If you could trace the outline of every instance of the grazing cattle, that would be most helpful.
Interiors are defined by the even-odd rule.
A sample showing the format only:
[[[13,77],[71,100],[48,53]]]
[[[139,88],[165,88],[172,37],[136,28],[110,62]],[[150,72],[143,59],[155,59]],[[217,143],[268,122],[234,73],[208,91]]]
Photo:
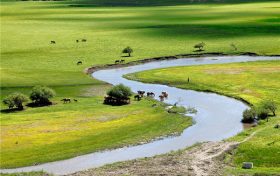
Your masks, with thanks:
[[[80,42],[78,41],[80,40],[76,40],[76,43]]]
[[[76,99],[72,99],[75,101],[73,102],[78,102],[78,100]]]
[[[139,95],[135,95],[134,98],[134,100],[140,101],[141,100],[141,96]]]
[[[159,95],[160,101],[164,101],[164,96],[163,95]]]
[[[56,44],[56,42],[54,41],[49,42],[52,44]]]
[[[85,39],[80,40],[83,42],[87,42],[87,40]]]
[[[137,91],[138,95],[140,95],[142,98],[144,96],[145,92],[146,91]]]
[[[168,98],[168,96],[167,92],[162,92],[162,94],[164,98]]]
[[[69,98],[64,98],[60,100],[64,102],[62,103],[71,103],[71,99]]]
[[[123,59],[119,61],[121,62],[119,63],[125,63],[125,60]]]
[[[150,97],[155,97],[155,94],[152,92],[147,92],[147,96]]]
[[[120,60],[115,60],[115,64],[119,64],[120,62]]]
[[[78,65],[82,65],[82,61],[78,61],[77,64]]]

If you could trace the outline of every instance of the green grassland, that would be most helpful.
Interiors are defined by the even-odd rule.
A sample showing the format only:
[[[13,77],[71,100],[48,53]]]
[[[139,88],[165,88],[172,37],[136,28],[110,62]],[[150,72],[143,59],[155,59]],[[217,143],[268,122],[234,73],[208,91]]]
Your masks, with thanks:
[[[279,111],[280,107],[280,99],[279,95],[280,85],[280,60],[275,61],[265,61],[241,63],[214,65],[177,67],[153,70],[126,75],[127,78],[140,80],[146,82],[165,84],[186,89],[217,92],[218,93],[237,98],[242,98],[256,106],[263,100],[268,99],[273,99],[277,104],[278,108],[277,115],[279,116],[270,118],[269,122],[262,121],[258,127],[247,130],[229,140],[237,140],[239,141],[253,132],[259,130],[253,138],[239,146],[237,151],[233,158],[233,163],[237,167],[229,171],[233,173],[279,173],[280,169],[280,161],[279,163],[280,154],[279,150],[280,146],[280,134],[279,129],[273,128],[275,124],[280,123]],[[253,170],[247,171],[240,169],[243,161],[252,161],[255,167]],[[190,82],[186,82],[189,76]]]
[[[24,112],[8,113],[1,112],[1,168],[21,166],[67,158],[74,156],[107,148],[111,148],[138,143],[141,139],[148,140],[157,136],[179,132],[190,124],[190,120],[175,114],[169,114],[161,107],[151,108],[152,101],[134,102],[130,106],[114,107],[102,105],[102,97],[109,86],[84,74],[84,69],[93,65],[112,63],[117,59],[122,59],[121,50],[128,45],[134,49],[133,57],[125,58],[127,62],[140,59],[160,56],[180,54],[193,52],[193,45],[202,41],[206,43],[206,52],[223,52],[227,54],[237,54],[241,52],[255,52],[262,55],[280,54],[280,35],[279,31],[280,7],[280,2],[269,2],[238,4],[205,4],[153,7],[71,7],[68,2],[1,2],[1,93],[1,100],[11,92],[18,91],[28,94],[33,85],[46,85],[56,89],[57,97],[52,100],[58,104],[53,106],[37,108],[27,108]],[[63,104],[59,100],[65,97],[75,98],[80,101],[76,104]],[[87,38],[87,42],[76,43],[76,39]],[[232,42],[238,47],[238,51],[234,51],[230,46]],[[75,65],[78,60],[83,61],[83,65]],[[50,40],[56,40],[55,46],[50,44]],[[1,104],[1,109],[7,108]]]

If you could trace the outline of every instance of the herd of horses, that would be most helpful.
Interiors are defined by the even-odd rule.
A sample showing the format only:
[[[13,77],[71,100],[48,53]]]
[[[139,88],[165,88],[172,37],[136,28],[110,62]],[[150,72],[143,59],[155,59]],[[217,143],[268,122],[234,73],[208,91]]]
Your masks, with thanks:
[[[145,94],[146,93],[147,97],[151,97],[153,98],[155,97],[155,93],[151,92],[147,92],[147,94],[145,91],[139,91],[141,90],[137,91],[137,95],[134,96],[134,99],[140,101],[143,96],[144,98]],[[165,101],[163,100],[168,98],[168,93],[166,92],[162,92],[159,96],[160,101]]]
[[[64,102],[62,103],[71,103],[71,99],[69,98],[64,98],[60,100]],[[78,102],[78,100],[77,99],[73,99],[74,102]]]
[[[79,39],[81,40],[77,39],[76,42],[77,43],[81,42],[79,41],[83,42],[87,42],[87,39]],[[51,42],[50,40],[50,44],[56,44],[56,41],[52,40]]]

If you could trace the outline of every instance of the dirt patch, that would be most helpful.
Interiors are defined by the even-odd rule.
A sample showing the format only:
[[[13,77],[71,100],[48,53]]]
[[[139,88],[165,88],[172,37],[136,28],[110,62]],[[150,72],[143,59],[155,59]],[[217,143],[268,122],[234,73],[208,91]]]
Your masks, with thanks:
[[[223,155],[225,152],[233,150],[237,145],[239,143],[233,142],[208,142],[193,148],[168,154],[158,156],[139,160],[134,160],[130,161],[107,166],[99,168],[76,173],[70,176],[102,176],[133,175],[183,175],[196,176],[217,175],[215,176],[221,175],[224,167],[223,163],[219,157]]]
[[[239,74],[245,71],[247,69],[241,68],[234,68],[224,69],[220,69],[214,68],[216,69],[205,69],[204,72],[208,74],[214,75],[215,74]]]
[[[100,96],[105,96],[107,91],[110,87],[112,87],[111,85],[107,84],[103,85],[97,85],[86,88],[81,91],[82,92],[84,92],[80,95],[85,97]]]

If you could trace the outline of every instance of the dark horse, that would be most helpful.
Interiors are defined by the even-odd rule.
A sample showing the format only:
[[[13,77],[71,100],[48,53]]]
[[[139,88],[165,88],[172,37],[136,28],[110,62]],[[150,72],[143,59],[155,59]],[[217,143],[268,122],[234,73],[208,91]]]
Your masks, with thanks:
[[[85,39],[80,40],[83,42],[84,42],[88,41]]]
[[[52,44],[56,44],[56,42],[54,41],[49,42]]]
[[[141,96],[139,95],[135,95],[134,98],[135,100],[140,101],[141,100]]]
[[[120,60],[115,60],[115,64],[119,64],[120,62]]]
[[[121,62],[119,63],[125,63],[125,60],[123,59],[119,61]]]
[[[64,98],[60,100],[64,102],[62,103],[71,103],[71,99],[69,98]]]
[[[162,94],[164,98],[168,98],[168,93],[166,92],[162,92]]]
[[[78,61],[77,64],[77,65],[81,65],[82,63],[82,61]]]
[[[155,94],[152,92],[147,92],[147,96],[150,97],[155,97]]]

